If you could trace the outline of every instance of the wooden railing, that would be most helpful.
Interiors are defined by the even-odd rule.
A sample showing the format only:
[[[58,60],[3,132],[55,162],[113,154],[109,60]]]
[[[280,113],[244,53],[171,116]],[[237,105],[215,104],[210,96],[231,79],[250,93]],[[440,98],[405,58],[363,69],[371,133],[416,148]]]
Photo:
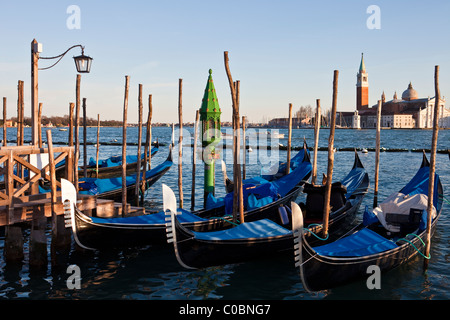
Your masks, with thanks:
[[[60,182],[50,178],[50,172],[55,172],[58,163],[65,160],[64,169],[64,177],[68,180],[73,182],[74,147],[60,147],[40,148],[36,146],[9,146],[0,148],[0,177],[3,176],[3,180],[0,184],[0,207],[6,206],[7,211],[14,209],[14,204],[28,202],[35,195],[39,195],[39,189],[38,184],[40,179],[52,180],[51,187],[51,193],[56,195],[56,188],[60,186]],[[37,165],[39,158],[37,155],[41,155],[40,159],[45,161],[48,155],[48,162],[41,165]],[[33,198],[39,198],[38,196]]]

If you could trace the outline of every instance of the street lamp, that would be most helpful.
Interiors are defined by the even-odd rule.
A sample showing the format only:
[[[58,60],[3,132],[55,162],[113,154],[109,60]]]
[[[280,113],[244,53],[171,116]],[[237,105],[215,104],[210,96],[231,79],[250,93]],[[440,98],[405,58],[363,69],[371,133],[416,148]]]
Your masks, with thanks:
[[[31,89],[31,97],[32,119],[32,144],[35,145],[38,143],[38,125],[38,70],[44,70],[49,69],[56,65],[70,50],[76,47],[80,47],[82,51],[80,56],[73,57],[74,59],[77,70],[77,72],[82,73],[89,73],[93,58],[84,55],[84,47],[81,45],[75,45],[66,50],[65,52],[57,56],[53,57],[39,57],[39,55],[42,51],[42,44],[38,43],[34,38],[31,45],[31,80],[32,84]],[[48,67],[42,68],[38,68],[38,59],[45,59],[49,60],[58,59],[54,64]]]
[[[84,47],[82,47],[82,54],[79,56],[73,57],[78,72],[81,73],[88,73],[90,72],[91,64],[93,59],[91,57],[87,56],[84,55]]]

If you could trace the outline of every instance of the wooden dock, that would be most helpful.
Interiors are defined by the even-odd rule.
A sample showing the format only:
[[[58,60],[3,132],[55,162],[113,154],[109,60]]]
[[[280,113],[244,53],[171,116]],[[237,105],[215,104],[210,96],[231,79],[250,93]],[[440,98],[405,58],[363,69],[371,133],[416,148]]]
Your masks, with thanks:
[[[23,227],[30,228],[29,263],[31,267],[46,267],[48,263],[47,242],[46,230],[51,220],[51,250],[66,249],[72,244],[72,233],[71,228],[66,228],[64,221],[64,210],[61,198],[60,183],[56,178],[55,169],[60,161],[65,161],[65,165],[63,177],[74,184],[75,169],[74,171],[74,147],[53,147],[50,136],[48,136],[48,148],[40,148],[36,146],[5,146],[0,148],[0,174],[3,178],[0,189],[0,226],[5,228],[4,260],[8,263],[16,263],[24,260],[23,239]],[[115,217],[141,215],[145,213],[145,209],[140,207],[133,207],[128,204],[116,203],[112,200],[99,199],[95,196],[78,194],[78,208],[88,215],[92,215],[93,211],[99,217]],[[41,192],[39,184],[43,180],[50,181],[50,192]],[[122,213],[124,206],[126,214]]]
[[[60,192],[58,190],[57,195],[57,201],[54,206],[54,211],[52,211],[52,206],[50,193],[26,196],[14,199],[14,208],[10,211],[7,206],[0,206],[0,227],[8,226],[22,223],[31,222],[35,216],[35,211],[47,218],[52,218],[52,214],[59,216],[64,214],[64,209],[61,200]],[[113,200],[101,199],[91,195],[85,195],[79,194],[77,207],[87,215],[91,216],[94,208],[96,213],[95,216],[105,218],[120,217],[124,216],[122,212],[122,203],[114,202]],[[127,203],[128,211],[127,216],[133,216],[145,214],[145,208],[132,206]]]

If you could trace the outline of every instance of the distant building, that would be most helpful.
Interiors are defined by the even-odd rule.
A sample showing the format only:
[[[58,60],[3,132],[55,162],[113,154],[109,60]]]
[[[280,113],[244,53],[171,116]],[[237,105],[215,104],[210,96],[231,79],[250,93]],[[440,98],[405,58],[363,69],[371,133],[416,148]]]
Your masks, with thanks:
[[[356,83],[357,90],[356,111],[367,110],[369,107],[369,103],[368,96],[369,98],[368,89],[369,89],[368,74],[366,71],[366,69],[364,61],[363,54],[362,54],[360,66],[359,71],[357,75],[357,85]]]
[[[433,124],[433,115],[435,103],[435,98],[419,98],[417,92],[410,83],[407,88],[403,93],[400,100],[395,92],[393,99],[389,101],[385,101],[385,94],[382,95],[382,114],[381,119],[383,127],[396,128],[432,128]],[[361,128],[367,128],[376,127],[376,111],[378,104],[367,110],[361,112]],[[439,126],[442,128],[450,128],[450,111],[445,108],[445,99],[440,99],[439,104]]]
[[[357,110],[356,110],[353,115],[352,118],[352,128],[355,129],[359,129],[361,128],[360,123],[360,117],[361,119],[360,115],[359,115]]]
[[[269,127],[288,127],[289,125],[289,118],[274,118],[269,121],[268,124]],[[311,125],[311,118],[307,117],[303,119],[299,118],[294,118],[293,116],[292,121],[292,127],[294,128]]]
[[[432,128],[433,124],[433,116],[435,102],[435,98],[420,98],[417,92],[410,83],[407,88],[402,94],[401,100],[397,98],[397,93],[395,93],[392,100],[386,101],[384,91],[381,98],[382,106],[381,123],[382,127],[397,128]],[[352,119],[352,128],[376,128],[376,112],[378,104],[368,107],[368,75],[365,65],[364,60],[362,55],[359,71],[357,75],[357,94],[356,111]],[[439,126],[442,128],[450,128],[450,110],[445,108],[445,99],[441,98],[439,102]]]

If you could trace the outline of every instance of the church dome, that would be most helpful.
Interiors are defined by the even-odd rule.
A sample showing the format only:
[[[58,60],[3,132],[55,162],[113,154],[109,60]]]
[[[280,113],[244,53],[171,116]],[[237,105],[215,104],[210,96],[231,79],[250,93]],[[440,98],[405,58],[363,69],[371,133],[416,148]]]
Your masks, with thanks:
[[[414,90],[411,83],[410,83],[407,90],[405,90],[402,94],[402,100],[408,101],[418,99],[418,95],[416,90]]]

